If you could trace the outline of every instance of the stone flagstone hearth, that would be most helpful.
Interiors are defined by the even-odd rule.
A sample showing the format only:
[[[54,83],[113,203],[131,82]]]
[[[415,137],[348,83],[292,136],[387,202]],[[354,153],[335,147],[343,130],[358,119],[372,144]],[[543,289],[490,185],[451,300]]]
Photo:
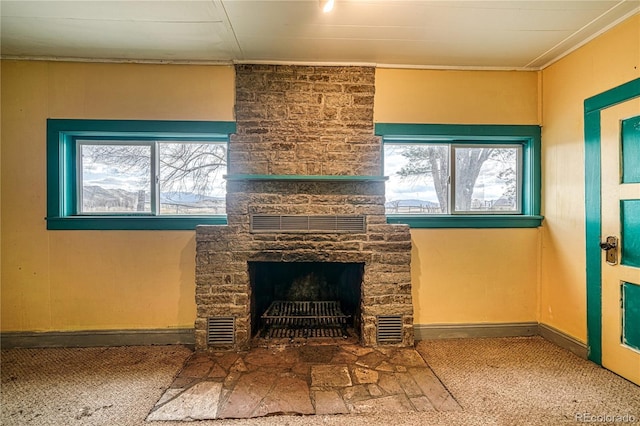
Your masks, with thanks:
[[[292,415],[337,414],[380,412],[445,411],[461,410],[460,406],[435,375],[417,351],[412,348],[387,347],[371,348],[353,344],[311,344],[303,346],[258,347],[244,352],[196,352],[186,361],[181,371],[147,417],[147,421],[170,420],[193,420],[260,417],[271,415]]]

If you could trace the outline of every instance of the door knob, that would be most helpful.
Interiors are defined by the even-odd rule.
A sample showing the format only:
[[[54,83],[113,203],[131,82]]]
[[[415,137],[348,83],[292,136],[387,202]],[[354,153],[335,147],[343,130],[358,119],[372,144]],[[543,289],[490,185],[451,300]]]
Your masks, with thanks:
[[[617,237],[613,236],[608,236],[605,241],[600,243],[600,248],[606,252],[605,258],[607,263],[611,265],[617,265],[617,253],[618,241]]]
[[[600,244],[600,248],[605,251],[616,248],[617,247],[615,244],[611,244],[611,243],[607,241],[608,242],[601,242]]]

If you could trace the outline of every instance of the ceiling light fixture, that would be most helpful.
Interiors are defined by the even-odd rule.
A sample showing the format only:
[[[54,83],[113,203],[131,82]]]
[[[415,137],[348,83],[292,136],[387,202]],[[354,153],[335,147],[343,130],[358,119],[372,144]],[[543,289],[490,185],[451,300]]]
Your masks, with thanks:
[[[326,13],[330,12],[333,9],[334,5],[334,0],[319,0],[320,6],[321,7],[323,12]]]

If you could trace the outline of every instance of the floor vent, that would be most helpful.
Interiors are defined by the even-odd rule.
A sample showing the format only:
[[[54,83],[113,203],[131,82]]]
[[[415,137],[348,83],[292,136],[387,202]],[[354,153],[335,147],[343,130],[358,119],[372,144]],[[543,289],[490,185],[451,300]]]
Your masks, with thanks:
[[[210,346],[223,346],[233,345],[235,342],[235,317],[208,317],[207,332],[207,344]]]
[[[381,344],[398,343],[402,342],[402,331],[403,325],[401,316],[377,316],[377,343]]]
[[[251,215],[251,232],[365,232],[366,228],[365,215],[319,215],[315,216],[303,215]]]

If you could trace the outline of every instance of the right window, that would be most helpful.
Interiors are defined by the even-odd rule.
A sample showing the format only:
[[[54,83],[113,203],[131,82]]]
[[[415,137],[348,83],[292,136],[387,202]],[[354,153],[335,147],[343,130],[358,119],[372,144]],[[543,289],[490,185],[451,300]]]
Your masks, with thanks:
[[[386,188],[386,214],[395,214],[440,215],[445,214],[520,214],[522,210],[522,144],[460,144],[413,142],[405,143],[399,142],[384,144],[385,174],[389,177]]]
[[[534,125],[477,125],[379,123],[375,125],[376,134],[383,138],[383,174],[387,180],[385,190],[385,210],[388,223],[403,223],[415,228],[515,228],[540,226],[543,218],[540,214],[540,167],[541,127]]]

